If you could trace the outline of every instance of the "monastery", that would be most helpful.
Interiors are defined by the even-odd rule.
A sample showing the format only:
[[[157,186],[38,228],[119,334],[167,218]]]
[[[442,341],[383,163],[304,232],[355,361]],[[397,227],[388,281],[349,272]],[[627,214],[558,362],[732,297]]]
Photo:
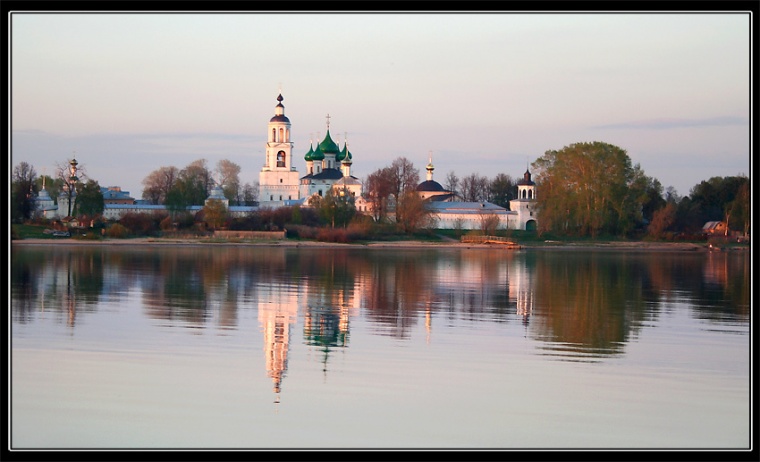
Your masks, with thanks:
[[[328,114],[326,135],[323,140],[315,145],[310,141],[309,149],[304,156],[306,171],[304,175],[300,174],[293,162],[293,143],[291,135],[291,122],[285,114],[284,99],[279,93],[274,115],[268,122],[264,164],[259,173],[259,206],[230,206],[222,191],[221,185],[215,185],[206,201],[220,200],[232,216],[244,216],[265,207],[272,208],[287,206],[308,206],[309,198],[316,195],[322,197],[331,189],[338,194],[349,194],[353,200],[359,213],[370,213],[369,204],[363,195],[362,182],[351,174],[353,155],[348,148],[348,143],[345,139],[342,148],[331,137]],[[439,183],[433,179],[434,167],[431,153],[426,168],[426,180],[419,184],[415,191],[427,202],[428,210],[434,215],[435,229],[480,229],[483,219],[488,216],[498,216],[500,229],[536,230],[535,204],[536,186],[528,169],[517,184],[517,198],[510,202],[510,210],[488,202],[462,202],[455,192],[448,191]],[[128,192],[122,191],[117,187],[102,188],[105,203],[104,218],[116,220],[127,213],[144,213],[167,210],[167,206],[145,204],[130,197]],[[37,213],[48,218],[63,218],[68,212],[68,197],[62,193],[56,206],[44,187],[36,199]],[[70,161],[71,177],[76,178],[76,159]],[[202,209],[203,205],[188,206],[188,212],[195,213]]]

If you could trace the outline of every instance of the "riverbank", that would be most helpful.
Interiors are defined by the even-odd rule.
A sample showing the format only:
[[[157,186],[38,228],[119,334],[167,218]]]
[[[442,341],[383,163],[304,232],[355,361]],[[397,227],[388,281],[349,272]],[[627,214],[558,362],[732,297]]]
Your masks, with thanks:
[[[653,251],[657,252],[678,251],[749,250],[749,245],[726,247],[722,249],[712,247],[707,243],[658,242],[640,241],[600,241],[596,242],[548,241],[524,243],[519,243],[517,248],[509,248],[502,244],[484,244],[462,243],[455,240],[435,242],[408,240],[410,241],[377,241],[358,243],[338,243],[296,240],[254,240],[246,241],[193,238],[164,238],[147,237],[141,238],[92,240],[68,238],[44,239],[30,238],[10,241],[13,246],[43,245],[91,246],[237,246],[331,248],[391,248],[395,249],[412,248],[425,248],[500,249],[506,251],[529,249],[636,251]]]

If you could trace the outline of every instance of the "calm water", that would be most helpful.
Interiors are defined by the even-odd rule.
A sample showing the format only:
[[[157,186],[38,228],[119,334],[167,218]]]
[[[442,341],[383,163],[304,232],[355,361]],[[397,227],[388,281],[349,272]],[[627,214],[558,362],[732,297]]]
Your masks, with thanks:
[[[317,249],[237,246],[152,248],[13,246],[11,262],[11,448],[26,448],[439,448],[744,449],[750,447],[750,258],[747,252],[630,253],[542,250],[429,249]]]

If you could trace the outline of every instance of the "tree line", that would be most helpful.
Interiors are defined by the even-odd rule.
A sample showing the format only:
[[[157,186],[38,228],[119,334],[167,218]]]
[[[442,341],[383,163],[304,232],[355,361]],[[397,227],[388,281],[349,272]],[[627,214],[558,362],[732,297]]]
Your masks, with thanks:
[[[570,236],[600,236],[651,237],[657,239],[693,238],[700,233],[703,225],[709,221],[725,221],[730,229],[746,235],[750,232],[750,185],[747,176],[712,177],[695,185],[687,196],[681,197],[672,186],[665,189],[657,179],[647,176],[639,164],[633,165],[625,149],[603,142],[585,142],[568,145],[559,150],[549,150],[531,164],[537,191],[535,206],[539,234],[547,233]],[[203,204],[215,185],[219,185],[231,205],[255,205],[257,198],[257,185],[240,185],[240,167],[229,160],[220,160],[212,171],[204,159],[198,159],[182,169],[163,166],[144,177],[142,197],[147,203],[165,205],[174,215],[192,205]],[[435,225],[416,189],[420,182],[419,171],[410,160],[400,156],[390,164],[371,173],[365,178],[363,195],[370,206],[370,214],[374,223],[391,223],[402,232],[409,233]],[[38,176],[33,166],[23,161],[13,169],[11,188],[11,218],[15,223],[30,219],[34,211],[34,198],[43,184],[54,201],[61,193],[76,197],[70,216],[96,216],[103,212],[103,200],[98,183],[87,176],[85,166],[79,166],[76,180],[72,182],[68,162],[57,165],[54,176]],[[500,172],[491,178],[474,173],[461,179],[452,171],[447,174],[442,186],[464,202],[487,201],[509,209],[509,204],[517,195],[517,182],[509,175]],[[312,212],[288,210],[293,225],[302,222],[334,228],[346,228],[353,222],[367,223],[364,217],[357,213],[353,196],[329,190],[325,196],[309,199]],[[217,207],[206,207],[205,212],[212,227],[238,226]],[[255,225],[264,228],[274,223],[270,218]]]

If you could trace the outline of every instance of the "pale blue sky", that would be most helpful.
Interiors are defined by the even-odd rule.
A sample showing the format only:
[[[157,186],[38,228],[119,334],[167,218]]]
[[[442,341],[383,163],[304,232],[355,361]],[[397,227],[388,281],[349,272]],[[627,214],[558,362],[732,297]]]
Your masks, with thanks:
[[[436,180],[443,183],[447,173],[521,176],[528,164],[550,150],[585,141],[604,141],[621,147],[649,175],[686,196],[694,185],[713,176],[750,175],[750,16],[746,13],[645,13],[329,14],[325,13],[145,14],[35,14],[13,13],[11,34],[12,166],[28,161],[42,175],[74,155],[90,176],[104,186],[120,186],[140,199],[143,177],[163,166],[182,167],[204,157],[212,169],[221,158],[241,165],[240,182],[256,182],[264,160],[265,135],[280,87],[292,126],[295,165],[303,174],[310,138],[325,137],[325,114],[331,114],[330,133],[342,144],[346,133],[354,159],[353,174],[361,179],[401,156],[411,159],[423,180],[428,156],[432,151]]]

